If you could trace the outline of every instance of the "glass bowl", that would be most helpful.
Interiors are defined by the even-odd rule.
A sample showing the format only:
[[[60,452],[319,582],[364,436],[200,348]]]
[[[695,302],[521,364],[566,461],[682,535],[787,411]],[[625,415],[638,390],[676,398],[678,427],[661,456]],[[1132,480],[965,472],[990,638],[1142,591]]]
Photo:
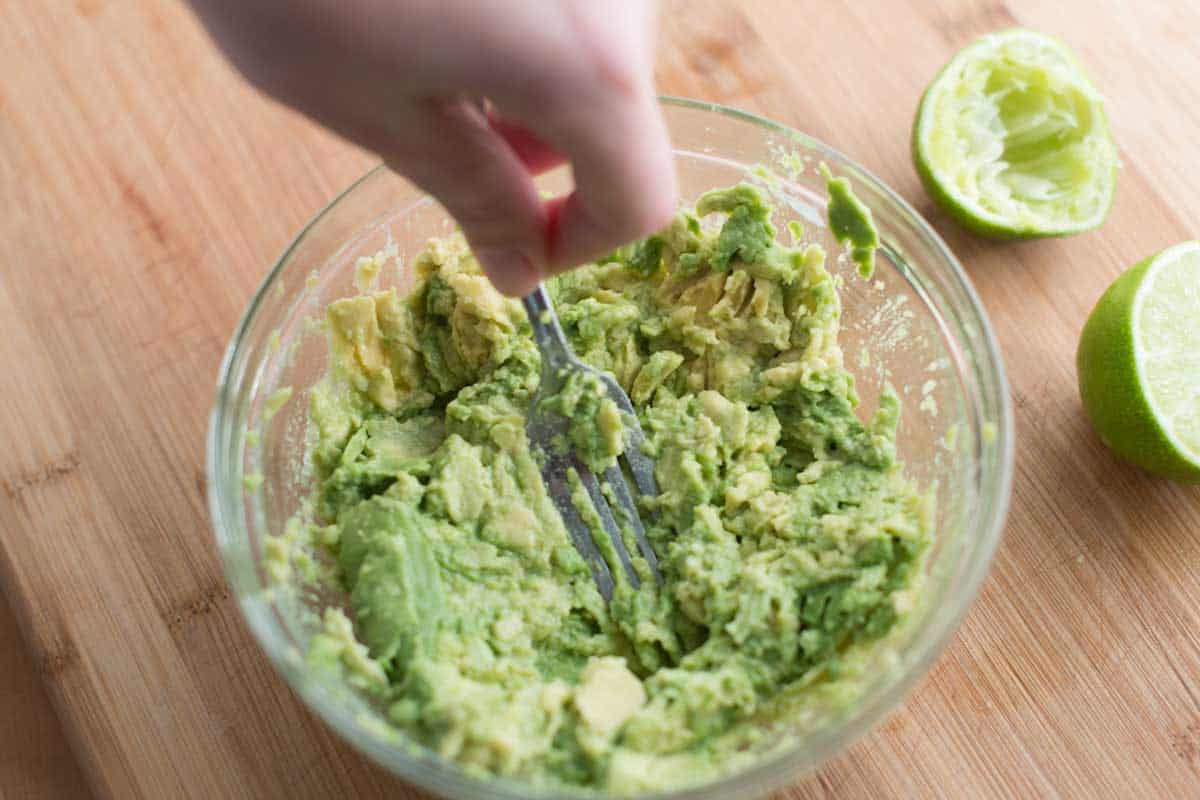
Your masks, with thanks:
[[[663,103],[685,203],[712,188],[749,180],[762,186],[777,204],[777,226],[796,219],[829,253],[828,267],[840,278],[845,362],[856,378],[864,418],[874,409],[880,390],[889,381],[897,388],[903,407],[897,445],[909,475],[936,495],[936,538],[927,560],[924,595],[903,624],[877,645],[857,685],[858,699],[849,706],[795,721],[753,767],[723,779],[666,796],[679,797],[749,796],[778,787],[838,752],[882,719],[930,668],[977,594],[1001,535],[1010,492],[1013,445],[1012,415],[1001,358],[983,309],[960,265],[934,231],[909,205],[865,170],[824,144],[781,125],[713,104],[666,98]],[[230,585],[256,638],[285,679],[322,719],[367,755],[405,779],[442,795],[467,798],[529,798],[549,795],[523,783],[478,778],[387,728],[380,707],[307,669],[302,653],[319,625],[320,604],[344,600],[326,593],[270,591],[264,557],[267,536],[278,534],[312,489],[302,460],[307,422],[306,392],[327,368],[326,342],[313,324],[331,300],[356,293],[354,262],[393,243],[405,261],[452,225],[443,209],[405,180],[381,167],[362,177],[309,223],[275,265],[249,305],[223,361],[208,439],[208,492],[216,540]],[[882,240],[875,277],[862,280],[828,231],[824,215],[825,187],[816,166],[822,161],[849,179],[855,192],[872,210]],[[566,169],[539,178],[540,187],[558,193],[570,185]],[[381,284],[404,287],[405,274],[394,269]]]

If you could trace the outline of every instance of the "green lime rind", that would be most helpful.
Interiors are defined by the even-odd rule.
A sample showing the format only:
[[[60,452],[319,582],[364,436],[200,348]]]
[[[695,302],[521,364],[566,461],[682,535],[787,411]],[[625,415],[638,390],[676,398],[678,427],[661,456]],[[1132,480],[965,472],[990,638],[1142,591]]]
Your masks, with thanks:
[[[1059,40],[1027,29],[1015,28],[986,35],[964,48],[945,65],[923,93],[911,131],[911,152],[915,167],[923,185],[940,208],[965,229],[985,237],[999,239],[1023,239],[1072,235],[1096,228],[1107,218],[1115,196],[1118,162],[1101,96],[1088,78],[1079,60]],[[986,196],[974,197],[959,189],[953,176],[935,166],[939,161],[930,142],[939,100],[955,88],[965,68],[971,64],[984,62],[1007,42],[1021,40],[1040,49],[1039,54],[1065,68],[1057,73],[1058,78],[1070,77],[1072,90],[1085,101],[1087,130],[1074,144],[1083,144],[1090,154],[1081,159],[1097,164],[1082,192],[1096,194],[1092,212],[1082,216],[1039,214],[1029,206],[1016,214],[996,212],[985,207],[992,201]],[[1061,165],[1050,158],[1051,174]],[[1069,158],[1080,159],[1078,153],[1071,153]]]
[[[1135,320],[1138,294],[1151,269],[1181,247],[1200,247],[1200,243],[1189,242],[1143,260],[1122,274],[1106,291],[1089,317],[1082,331],[1076,357],[1080,393],[1083,405],[1101,441],[1118,456],[1154,474],[1186,483],[1200,483],[1200,463],[1190,458],[1181,450],[1153,407],[1150,392],[1143,384],[1135,336]]]

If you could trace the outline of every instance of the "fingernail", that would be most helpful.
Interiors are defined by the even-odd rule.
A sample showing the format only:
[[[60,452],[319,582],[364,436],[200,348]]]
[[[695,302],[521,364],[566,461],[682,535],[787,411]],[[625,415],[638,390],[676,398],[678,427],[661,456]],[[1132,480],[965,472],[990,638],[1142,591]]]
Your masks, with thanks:
[[[522,296],[532,290],[540,278],[540,273],[527,256],[519,250],[508,248],[482,248],[475,251],[484,271],[498,291],[512,297]]]

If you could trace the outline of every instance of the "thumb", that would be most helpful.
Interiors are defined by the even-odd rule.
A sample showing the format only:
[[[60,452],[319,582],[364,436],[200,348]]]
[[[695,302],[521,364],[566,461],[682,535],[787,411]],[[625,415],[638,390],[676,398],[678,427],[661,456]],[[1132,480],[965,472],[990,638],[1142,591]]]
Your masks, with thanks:
[[[466,99],[430,101],[419,105],[393,146],[382,154],[386,163],[439,200],[459,224],[488,277],[499,291],[512,297],[529,293],[546,272],[545,232],[548,216],[521,154],[506,140],[506,132],[493,127],[485,113]]]

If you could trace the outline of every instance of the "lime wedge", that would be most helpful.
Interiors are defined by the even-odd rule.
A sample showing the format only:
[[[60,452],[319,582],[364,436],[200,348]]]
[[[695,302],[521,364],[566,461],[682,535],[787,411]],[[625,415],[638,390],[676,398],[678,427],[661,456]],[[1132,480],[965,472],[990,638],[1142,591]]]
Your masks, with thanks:
[[[1134,266],[1114,282],[1101,298],[1085,325],[1076,355],[1082,403],[1102,441],[1118,455],[1152,472],[1186,482],[1200,482],[1200,242],[1188,242],[1172,247]]]
[[[918,173],[929,192],[948,214],[973,232],[1000,238],[1024,238],[1073,234],[1099,226],[1107,215],[1114,195],[1117,159],[1103,109],[1103,100],[1069,50],[1054,39],[1029,30],[1014,29],[983,36],[954,56],[928,87],[920,104],[913,130],[913,156]]]

